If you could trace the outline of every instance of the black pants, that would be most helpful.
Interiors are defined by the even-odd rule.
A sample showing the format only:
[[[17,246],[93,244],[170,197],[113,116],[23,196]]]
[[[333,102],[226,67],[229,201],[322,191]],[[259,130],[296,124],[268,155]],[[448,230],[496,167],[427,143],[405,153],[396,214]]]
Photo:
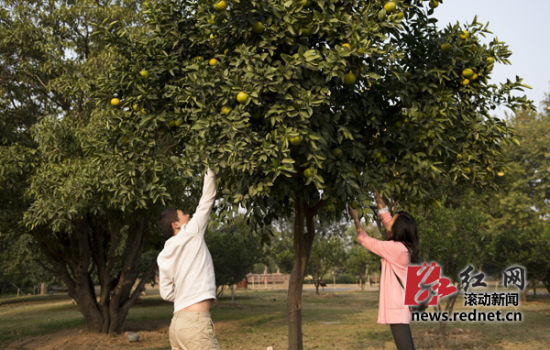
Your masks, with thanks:
[[[415,349],[411,333],[409,324],[390,324],[391,331],[397,348],[399,350],[415,350]]]

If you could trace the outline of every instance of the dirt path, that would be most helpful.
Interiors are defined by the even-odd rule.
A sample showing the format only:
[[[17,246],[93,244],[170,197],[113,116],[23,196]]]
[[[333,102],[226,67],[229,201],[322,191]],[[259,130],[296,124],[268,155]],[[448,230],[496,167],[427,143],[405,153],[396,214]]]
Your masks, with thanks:
[[[157,330],[139,332],[140,342],[130,342],[125,334],[116,337],[100,334],[90,334],[81,329],[66,330],[47,335],[22,339],[9,344],[6,350],[38,349],[49,350],[103,350],[126,349],[169,349],[167,328]]]

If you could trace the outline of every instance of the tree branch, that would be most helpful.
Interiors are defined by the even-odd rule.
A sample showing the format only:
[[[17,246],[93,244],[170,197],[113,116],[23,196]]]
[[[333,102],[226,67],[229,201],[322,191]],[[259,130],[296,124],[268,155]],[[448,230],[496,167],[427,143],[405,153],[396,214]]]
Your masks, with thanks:
[[[39,76],[37,74],[33,74],[26,72],[24,73],[33,79],[36,79],[41,86],[42,86],[44,94],[47,98],[53,102],[54,102],[61,106],[62,109],[66,111],[70,110],[70,102],[69,104],[66,100],[60,96],[62,95],[53,90],[49,89]],[[49,96],[49,92],[53,93],[57,100],[53,99]]]

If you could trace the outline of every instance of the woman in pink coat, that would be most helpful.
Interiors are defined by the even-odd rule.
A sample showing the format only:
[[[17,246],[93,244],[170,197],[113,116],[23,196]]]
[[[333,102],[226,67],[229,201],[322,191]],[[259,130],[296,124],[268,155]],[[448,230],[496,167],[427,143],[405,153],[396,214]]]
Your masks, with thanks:
[[[381,272],[379,302],[378,318],[377,322],[381,324],[389,324],[398,350],[415,350],[409,324],[411,319],[410,309],[404,303],[405,292],[402,286],[406,285],[406,275],[408,263],[418,263],[418,239],[416,222],[412,216],[405,212],[399,212],[392,217],[381,198],[375,194],[380,216],[388,234],[388,240],[384,241],[370,237],[361,228],[357,212],[349,206],[349,212],[353,220],[358,233],[357,241],[367,249],[381,257]]]

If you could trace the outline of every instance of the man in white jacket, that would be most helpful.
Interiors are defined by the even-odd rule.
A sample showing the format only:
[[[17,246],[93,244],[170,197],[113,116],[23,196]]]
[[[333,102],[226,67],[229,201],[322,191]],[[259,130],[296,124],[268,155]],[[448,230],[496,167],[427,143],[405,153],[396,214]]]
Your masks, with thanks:
[[[173,350],[202,350],[219,349],[219,345],[215,335],[214,326],[210,316],[210,307],[216,296],[216,288],[213,262],[205,242],[204,237],[209,217],[216,193],[215,173],[209,168],[204,177],[202,195],[193,217],[178,209],[170,208],[163,211],[158,224],[163,234],[170,237],[166,242],[163,249],[157,258],[159,269],[159,284],[160,294],[163,299],[174,303],[174,311],[169,330],[170,343]]]

